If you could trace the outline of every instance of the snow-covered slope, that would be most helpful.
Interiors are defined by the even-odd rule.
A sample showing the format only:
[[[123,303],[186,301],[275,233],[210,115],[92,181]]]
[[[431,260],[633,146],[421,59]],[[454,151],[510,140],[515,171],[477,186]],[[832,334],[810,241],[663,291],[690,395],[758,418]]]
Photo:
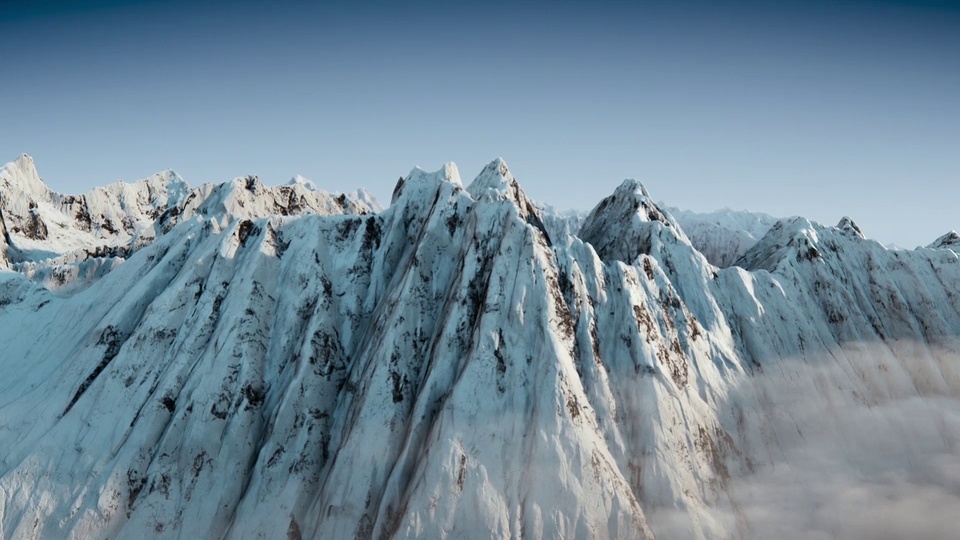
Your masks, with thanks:
[[[778,219],[763,213],[723,209],[708,213],[698,213],[671,207],[665,207],[666,211],[674,217],[688,236],[692,244],[713,264],[722,268],[729,267],[757,242]]]
[[[799,218],[776,222],[734,267],[718,269],[693,245],[676,219],[655,204],[637,181],[626,181],[587,216],[577,236],[555,237],[502,160],[495,160],[465,189],[453,163],[432,174],[416,168],[398,183],[391,206],[379,214],[222,217],[223,212],[291,206],[287,196],[243,183],[204,198],[216,212],[186,203],[167,231],[84,290],[62,298],[13,271],[0,275],[0,535],[4,538],[84,537],[375,538],[419,537],[648,538],[803,537],[771,518],[757,487],[799,461],[784,461],[825,433],[869,456],[882,432],[884,449],[943,461],[948,493],[960,422],[937,403],[960,398],[960,261],[952,249],[889,251],[844,227],[824,227]],[[924,416],[902,423],[903,399],[922,400]],[[915,509],[916,522],[932,523],[946,505]],[[792,478],[791,487],[821,486],[815,473]],[[883,428],[844,412],[865,410],[881,417]]]

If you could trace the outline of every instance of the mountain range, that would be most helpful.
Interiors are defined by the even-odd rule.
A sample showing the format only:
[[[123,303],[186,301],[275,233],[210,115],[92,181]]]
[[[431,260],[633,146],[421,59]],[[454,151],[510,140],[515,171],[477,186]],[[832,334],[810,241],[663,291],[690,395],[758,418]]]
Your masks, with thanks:
[[[916,250],[888,250],[845,217],[835,227],[744,212],[694,214],[656,204],[642,184],[628,179],[587,213],[559,212],[529,199],[502,159],[493,160],[466,186],[452,163],[433,173],[417,168],[400,179],[385,210],[366,192],[330,195],[297,176],[288,185],[267,187],[254,176],[192,189],[173,171],[72,196],[53,192],[41,181],[31,157],[24,155],[0,169],[0,538],[404,538],[408,537],[699,538],[947,537],[960,504],[960,472],[955,457],[960,441],[960,240],[954,231]]]

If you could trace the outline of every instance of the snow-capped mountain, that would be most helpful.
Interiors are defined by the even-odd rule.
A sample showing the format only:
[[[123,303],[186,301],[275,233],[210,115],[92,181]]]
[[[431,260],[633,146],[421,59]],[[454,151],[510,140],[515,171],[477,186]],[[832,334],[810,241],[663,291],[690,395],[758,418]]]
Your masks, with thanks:
[[[296,185],[269,189],[251,179],[168,194],[154,220],[151,241],[138,246],[86,288],[59,296],[14,270],[0,275],[0,537],[380,538],[417,537],[647,538],[804,537],[792,521],[771,519],[771,508],[788,507],[821,536],[851,532],[822,513],[808,518],[804,495],[823,501],[850,504],[850,491],[840,489],[847,453],[814,452],[837,466],[823,471],[803,469],[818,444],[841,439],[861,477],[897,464],[896,486],[909,486],[917,470],[945,489],[924,492],[936,505],[912,509],[915,537],[935,537],[951,507],[960,424],[952,406],[960,396],[960,260],[955,249],[891,251],[863,236],[851,220],[830,228],[799,218],[776,221],[727,268],[711,264],[673,213],[658,206],[639,182],[627,180],[574,227],[556,227],[498,158],[465,188],[453,163],[432,174],[416,168],[398,182],[388,209],[365,215],[366,205],[307,198]],[[35,229],[20,205],[14,242]],[[878,507],[897,498],[883,491]],[[863,523],[885,525],[884,514]],[[39,187],[25,198],[46,197]]]
[[[306,178],[299,174],[294,176],[293,176],[287,185],[294,186],[298,185],[302,186],[311,191],[317,191],[318,189],[316,185],[313,181]]]
[[[940,237],[930,244],[928,247],[934,249],[952,249],[956,251],[960,248],[960,235],[955,231],[951,231]]]
[[[59,194],[49,189],[40,178],[32,158],[25,154],[0,168],[0,212],[9,235],[5,235],[1,264],[10,266],[51,289],[65,292],[86,286],[106,273],[132,253],[150,243],[180,222],[198,215],[211,216],[222,226],[239,219],[253,219],[276,215],[367,213],[380,209],[374,198],[361,189],[354,195],[334,195],[318,190],[310,181],[298,176],[286,186],[266,187],[255,176],[243,177],[221,185],[208,184],[192,189],[173,171],[165,171],[134,183],[118,182],[78,196]]]
[[[61,254],[80,249],[96,246],[128,246],[149,243],[155,235],[153,225],[156,217],[165,211],[182,203],[190,190],[181,178],[172,171],[165,171],[133,184],[115,183],[80,196],[63,195],[52,191],[41,181],[31,156],[24,155],[0,168],[0,206],[13,243],[31,259],[50,253]]]
[[[663,208],[676,219],[688,236],[692,244],[713,264],[722,268],[731,266],[764,236],[778,219],[766,214],[756,212],[736,211],[728,208],[708,213],[699,213],[672,207]]]

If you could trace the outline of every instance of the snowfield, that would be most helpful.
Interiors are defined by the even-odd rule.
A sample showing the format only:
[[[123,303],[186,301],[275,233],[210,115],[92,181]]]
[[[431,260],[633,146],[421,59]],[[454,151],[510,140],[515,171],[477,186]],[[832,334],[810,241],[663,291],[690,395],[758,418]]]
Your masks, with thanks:
[[[639,182],[627,180],[588,214],[559,213],[532,202],[501,159],[494,160],[466,187],[453,163],[433,173],[415,169],[401,179],[386,210],[367,194],[327,195],[303,178],[269,188],[252,177],[192,189],[172,171],[76,197],[53,193],[40,180],[31,158],[23,156],[0,171],[0,538],[794,538],[943,538],[954,533],[953,519],[960,511],[960,249],[955,232],[917,250],[887,250],[846,218],[835,228],[796,218],[733,216],[699,219],[658,206]]]

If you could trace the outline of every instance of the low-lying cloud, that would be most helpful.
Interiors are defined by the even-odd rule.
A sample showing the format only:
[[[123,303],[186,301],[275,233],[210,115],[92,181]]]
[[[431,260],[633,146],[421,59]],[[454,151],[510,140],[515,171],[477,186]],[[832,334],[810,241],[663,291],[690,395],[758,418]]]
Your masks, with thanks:
[[[957,353],[940,353],[935,361],[929,356],[903,370],[892,369],[897,361],[890,361],[889,348],[877,352],[887,358],[879,363],[871,352],[821,362],[814,369],[808,361],[788,376],[773,370],[750,379],[736,398],[748,403],[763,394],[770,409],[753,417],[753,421],[766,421],[773,450],[749,472],[732,478],[730,486],[739,511],[715,509],[734,537],[799,540],[844,539],[940,539],[960,537],[960,400],[955,382],[946,379],[955,369],[941,369],[944,361],[960,363]],[[681,538],[690,536],[689,521],[681,514],[654,510],[651,514],[651,524],[659,538]],[[932,389],[916,383],[918,378],[941,381]],[[749,527],[737,529],[734,513],[744,518]]]
[[[753,474],[736,479],[733,486],[755,538],[814,539],[854,538],[875,539],[941,539],[956,537],[960,508],[960,458],[957,453],[957,436],[960,432],[960,400],[942,397],[916,397],[896,400],[876,406],[841,409],[833,424],[839,429],[809,430],[804,433],[805,443],[786,450],[783,460],[764,467]]]

